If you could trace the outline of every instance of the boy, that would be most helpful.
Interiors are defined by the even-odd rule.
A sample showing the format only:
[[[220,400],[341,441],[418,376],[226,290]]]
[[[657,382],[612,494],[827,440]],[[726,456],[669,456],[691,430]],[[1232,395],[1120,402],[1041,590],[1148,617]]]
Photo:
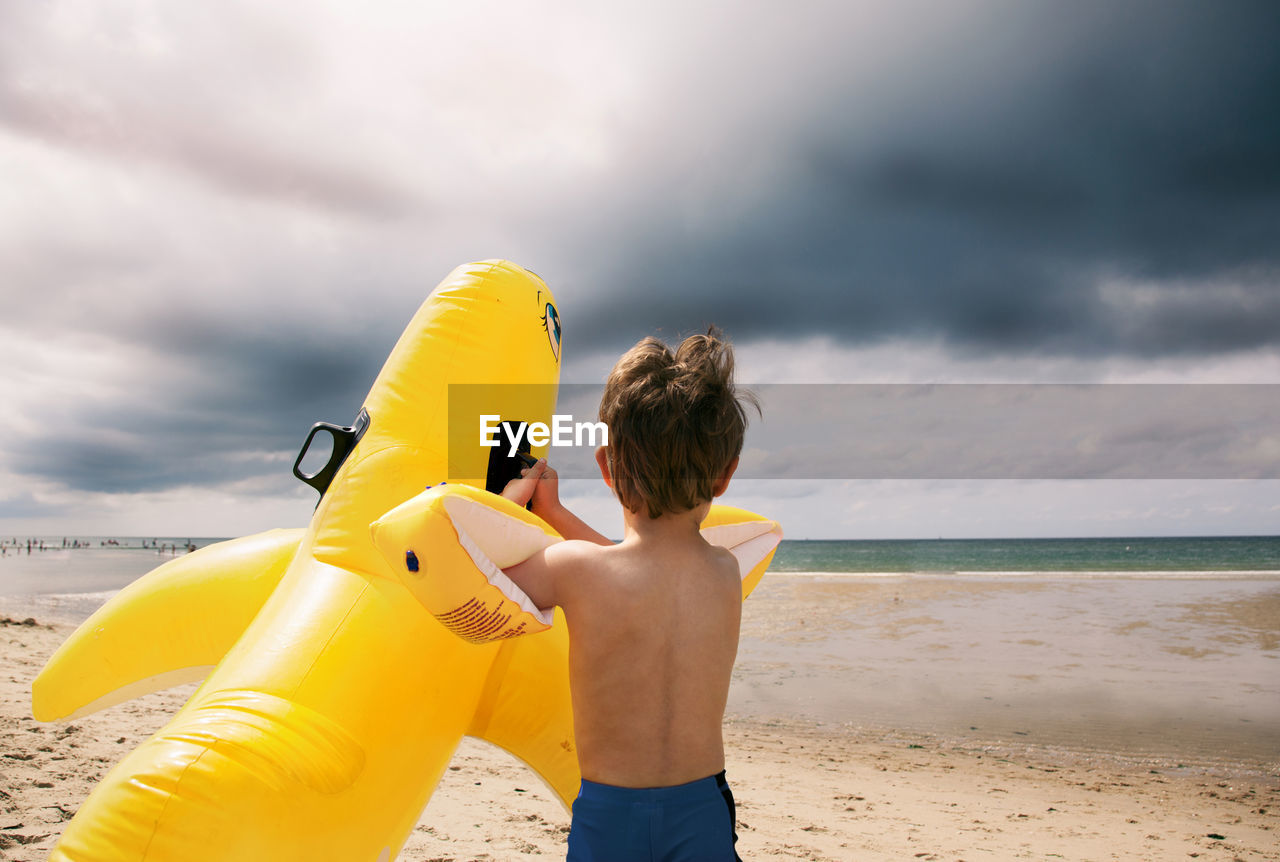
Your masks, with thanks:
[[[608,427],[608,445],[595,453],[603,478],[624,506],[625,538],[616,546],[560,505],[556,475],[543,459],[508,485],[503,495],[532,509],[568,539],[506,571],[540,608],[562,607],[570,634],[570,682],[582,786],[574,805],[568,845],[568,862],[651,860],[735,860],[734,803],[725,778],[721,727],[739,636],[742,582],[734,556],[706,542],[697,531],[714,498],[726,490],[738,462],[747,421],[742,401],[733,391],[733,351],[715,329],[686,339],[674,353],[656,338],[645,338],[620,359],[607,380],[599,415]]]

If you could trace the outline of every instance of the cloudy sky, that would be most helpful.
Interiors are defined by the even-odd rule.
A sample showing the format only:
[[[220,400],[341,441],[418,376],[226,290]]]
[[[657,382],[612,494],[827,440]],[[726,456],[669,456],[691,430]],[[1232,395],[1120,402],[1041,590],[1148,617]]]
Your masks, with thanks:
[[[1020,0],[794,3],[600,3],[102,2],[7,2],[0,12],[0,333],[0,533],[96,533],[226,536],[306,523],[315,497],[288,470],[312,421],[349,422],[404,324],[432,287],[459,262],[504,256],[542,274],[556,294],[564,327],[565,381],[592,383],[641,335],[677,336],[716,321],[736,340],[741,380],[754,383],[1280,384],[1280,52],[1280,7],[1269,0],[1030,3]],[[1248,463],[1166,475],[1159,470],[988,474],[768,475],[739,482],[731,501],[779,517],[792,537],[844,537],[1274,533],[1280,520],[1280,429],[1265,411],[1243,431]],[[565,490],[597,526],[617,534],[609,500],[593,482],[573,480]],[[1204,418],[1192,407],[1170,414],[1147,443],[1187,440]],[[747,445],[770,438],[768,413]]]

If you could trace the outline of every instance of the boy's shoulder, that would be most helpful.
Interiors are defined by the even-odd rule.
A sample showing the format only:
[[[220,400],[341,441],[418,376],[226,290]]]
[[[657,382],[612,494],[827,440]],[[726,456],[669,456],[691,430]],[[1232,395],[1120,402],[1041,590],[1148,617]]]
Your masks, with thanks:
[[[607,546],[584,540],[567,539],[549,546],[545,553],[549,564],[564,565],[571,565],[600,560],[614,550],[617,546]]]
[[[588,580],[614,567],[617,545],[607,546],[584,540],[566,540],[550,546],[544,552],[545,564],[558,582],[573,584]]]

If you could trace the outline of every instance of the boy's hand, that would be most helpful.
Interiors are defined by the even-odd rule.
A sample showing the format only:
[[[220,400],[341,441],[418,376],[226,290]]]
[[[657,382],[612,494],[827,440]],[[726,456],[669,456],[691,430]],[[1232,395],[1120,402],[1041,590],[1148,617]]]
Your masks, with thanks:
[[[511,480],[503,490],[502,496],[522,506],[532,501],[532,512],[543,519],[566,539],[578,539],[605,546],[612,546],[613,542],[592,528],[561,505],[558,495],[558,477],[555,470],[548,465],[545,459],[539,459],[534,465],[521,471],[521,478]]]
[[[559,505],[558,492],[558,476],[543,457],[532,466],[521,470],[521,478],[511,480],[503,490],[502,496],[522,506],[532,501],[532,509],[535,514],[541,515],[552,510]]]

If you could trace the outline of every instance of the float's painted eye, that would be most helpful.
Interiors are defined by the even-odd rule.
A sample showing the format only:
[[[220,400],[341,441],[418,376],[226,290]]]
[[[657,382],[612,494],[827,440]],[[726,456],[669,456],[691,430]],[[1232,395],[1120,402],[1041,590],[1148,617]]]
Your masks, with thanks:
[[[557,310],[548,302],[545,307],[545,312],[542,318],[543,325],[547,333],[550,345],[554,355],[558,361],[560,357],[561,343],[561,326]]]

